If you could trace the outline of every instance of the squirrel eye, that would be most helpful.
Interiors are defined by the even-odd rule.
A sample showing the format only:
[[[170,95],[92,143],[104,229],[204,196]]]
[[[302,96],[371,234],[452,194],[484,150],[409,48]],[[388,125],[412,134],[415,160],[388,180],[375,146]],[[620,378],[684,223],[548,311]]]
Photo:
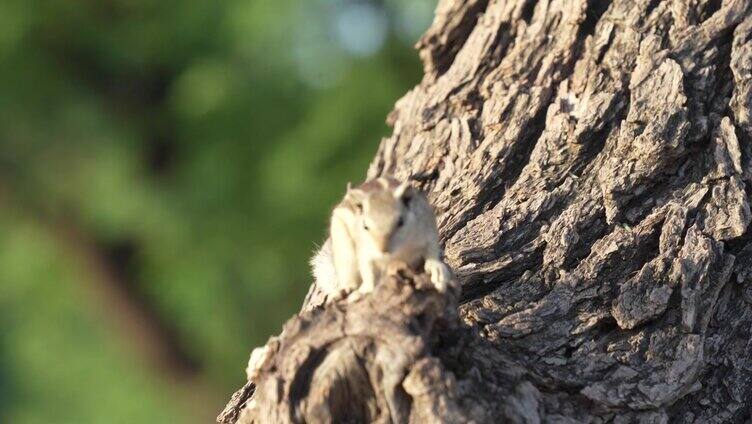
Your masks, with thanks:
[[[399,228],[403,226],[404,222],[404,218],[402,217],[400,217],[397,223],[397,228]]]
[[[401,200],[402,200],[402,202],[405,207],[409,207],[409,204],[412,199],[412,196],[406,195],[404,195]]]
[[[363,224],[363,228],[367,231],[369,230],[369,228],[368,224],[364,222]]]
[[[355,205],[356,209],[360,212],[362,212],[363,208],[363,206],[361,202],[359,202],[355,203]]]

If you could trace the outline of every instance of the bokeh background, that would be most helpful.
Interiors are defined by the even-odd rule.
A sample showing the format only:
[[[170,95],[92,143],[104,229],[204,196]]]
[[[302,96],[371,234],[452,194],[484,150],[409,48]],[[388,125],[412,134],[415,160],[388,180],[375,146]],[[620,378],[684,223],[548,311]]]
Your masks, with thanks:
[[[282,323],[299,307],[310,282],[307,260],[325,234],[327,215],[348,181],[360,181],[381,137],[389,133],[384,121],[394,102],[420,79],[421,67],[412,46],[431,21],[435,0],[4,0],[0,2],[0,423],[210,423],[233,391],[244,383],[244,368],[249,350],[280,330]]]

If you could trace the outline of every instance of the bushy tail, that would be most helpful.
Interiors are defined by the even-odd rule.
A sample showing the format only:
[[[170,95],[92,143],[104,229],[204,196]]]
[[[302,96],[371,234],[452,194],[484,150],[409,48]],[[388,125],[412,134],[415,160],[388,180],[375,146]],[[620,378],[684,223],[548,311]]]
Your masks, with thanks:
[[[332,254],[331,240],[327,239],[323,246],[314,254],[310,261],[315,282],[319,289],[326,293],[331,293],[335,292],[337,288],[336,277]]]

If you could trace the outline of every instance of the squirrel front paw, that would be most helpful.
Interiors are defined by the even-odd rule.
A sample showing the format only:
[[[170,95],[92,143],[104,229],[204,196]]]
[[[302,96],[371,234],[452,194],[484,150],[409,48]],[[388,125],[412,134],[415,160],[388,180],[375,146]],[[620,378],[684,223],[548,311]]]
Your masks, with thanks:
[[[426,259],[424,267],[436,289],[440,292],[445,292],[451,280],[451,269],[443,261],[436,259]]]
[[[372,278],[365,278],[361,284],[359,288],[346,294],[347,302],[354,302],[360,300],[368,294],[374,291],[375,287],[374,283]]]

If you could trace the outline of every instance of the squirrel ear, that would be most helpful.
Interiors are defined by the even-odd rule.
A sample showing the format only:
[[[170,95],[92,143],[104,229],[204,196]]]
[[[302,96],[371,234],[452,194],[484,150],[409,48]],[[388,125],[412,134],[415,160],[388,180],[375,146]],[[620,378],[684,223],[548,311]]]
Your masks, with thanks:
[[[351,191],[352,187],[352,183],[351,182],[347,182],[346,187],[346,192],[347,192]]]
[[[402,198],[407,194],[409,197],[409,192],[410,186],[408,182],[403,182],[398,185],[398,186],[394,191],[394,196],[397,198]]]
[[[361,189],[357,187],[353,188],[349,183],[348,185],[348,189],[345,195],[345,198],[354,203],[359,210],[362,209],[362,203],[365,197],[365,192]]]

